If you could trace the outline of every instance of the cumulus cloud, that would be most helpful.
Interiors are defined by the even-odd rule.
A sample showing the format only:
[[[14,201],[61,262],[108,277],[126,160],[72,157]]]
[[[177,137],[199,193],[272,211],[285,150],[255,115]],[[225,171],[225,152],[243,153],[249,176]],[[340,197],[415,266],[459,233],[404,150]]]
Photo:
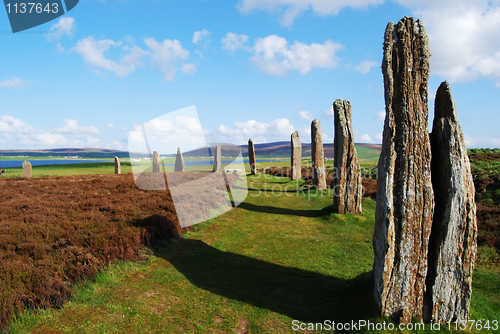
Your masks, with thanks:
[[[268,142],[284,140],[289,140],[291,134],[294,130],[294,127],[286,117],[268,122],[261,122],[253,120],[249,120],[245,122],[235,122],[232,127],[221,125],[216,129],[216,133],[211,136],[212,142],[227,142],[237,144],[244,144],[250,137],[256,142]]]
[[[268,10],[279,13],[280,17],[280,21],[282,25],[288,26],[292,25],[295,19],[306,11],[311,10],[316,14],[321,16],[330,15],[336,15],[343,7],[360,8],[365,8],[371,5],[381,4],[385,0],[303,0],[299,1],[295,0],[240,0],[237,6],[241,13],[245,14],[257,9]]]
[[[0,141],[3,147],[9,149],[31,149],[71,147],[97,147],[102,143],[100,139],[93,136],[99,133],[95,126],[81,127],[76,120],[64,120],[64,127],[46,130],[42,129],[37,129],[33,126],[21,120],[9,115],[0,116]]]
[[[355,70],[358,71],[363,74],[367,74],[369,72],[371,68],[377,65],[378,65],[378,63],[373,61],[363,61],[355,67]]]
[[[385,120],[386,113],[385,110],[382,110],[378,112],[376,118],[374,119],[378,122],[384,122]]]
[[[64,36],[72,36],[74,31],[76,28],[76,24],[74,18],[70,17],[62,17],[58,22],[52,25],[49,31],[45,36],[48,42],[53,42],[60,39]]]
[[[377,133],[375,136],[377,143],[380,143],[378,144],[382,143],[383,138],[383,134],[381,133]]]
[[[206,38],[212,33],[206,29],[204,29],[200,31],[195,31],[193,36],[192,43],[199,45],[203,44],[203,46],[205,47],[211,42]],[[206,41],[203,43],[202,42],[204,40]]]
[[[360,138],[360,142],[363,143],[372,143],[374,142],[372,138],[367,134],[363,134]]]
[[[299,111],[300,118],[301,118],[308,121],[312,121],[313,119],[313,114],[311,112],[307,111]]]
[[[239,35],[234,33],[228,32],[224,38],[222,38],[221,43],[223,44],[222,49],[226,49],[231,51],[232,52],[233,52],[239,49],[243,49],[248,50],[248,47],[245,45],[248,40],[249,36],[242,34]]]
[[[146,50],[134,44],[134,40],[130,38],[125,38],[125,42],[131,45],[127,45],[120,41],[115,41],[108,39],[100,40],[96,40],[92,35],[79,41],[73,49],[83,57],[84,61],[88,64],[99,74],[103,70],[113,72],[118,76],[122,77],[134,72],[137,68],[144,67],[144,61],[149,59],[152,68],[155,68],[161,71],[165,80],[172,81],[175,77],[177,71],[181,71],[184,74],[193,74],[196,70],[196,66],[191,63],[181,62],[187,59],[190,52],[183,48],[179,40],[166,39],[160,43],[153,38],[144,38],[144,43],[150,50]],[[123,53],[120,59],[116,60],[105,57],[111,48],[120,48]]]
[[[32,82],[25,80],[23,80],[19,78],[10,78],[12,79],[7,79],[1,82],[0,83],[0,87],[3,87],[13,89],[20,89],[24,88],[26,84],[30,84]]]
[[[330,108],[324,111],[324,116],[326,116],[328,118],[334,118],[334,115],[333,104]]]
[[[285,76],[290,71],[297,71],[304,76],[314,68],[333,68],[337,66],[338,60],[335,53],[340,50],[344,49],[343,45],[328,41],[323,44],[313,43],[309,45],[296,41],[293,45],[289,45],[285,38],[273,35],[263,38],[258,38],[253,48],[254,56],[249,59],[265,73],[275,76]]]
[[[476,136],[469,136],[465,134],[464,136],[466,146],[469,148],[495,148],[500,147],[500,137],[496,137]]]
[[[112,123],[108,123],[104,126],[106,126],[106,128],[110,129],[108,130],[113,130],[114,128],[114,124]]]

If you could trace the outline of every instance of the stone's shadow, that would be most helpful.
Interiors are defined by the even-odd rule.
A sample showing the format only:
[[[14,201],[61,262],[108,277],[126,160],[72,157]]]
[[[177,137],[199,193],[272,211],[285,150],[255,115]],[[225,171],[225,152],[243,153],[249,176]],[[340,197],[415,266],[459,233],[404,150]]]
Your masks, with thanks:
[[[371,272],[364,273],[352,279],[346,280],[309,271],[275,264],[234,253],[221,251],[200,240],[178,238],[173,240],[169,247],[156,250],[155,255],[167,260],[193,284],[198,287],[223,297],[239,301],[285,315],[291,318],[305,322],[321,322],[328,320],[348,322],[376,317],[376,309],[373,298],[373,281]]]
[[[320,210],[301,210],[295,209],[274,207],[268,206],[257,205],[245,202],[243,202],[237,207],[239,208],[251,211],[266,213],[275,214],[287,215],[307,217],[321,217],[333,213],[332,206],[328,206]]]

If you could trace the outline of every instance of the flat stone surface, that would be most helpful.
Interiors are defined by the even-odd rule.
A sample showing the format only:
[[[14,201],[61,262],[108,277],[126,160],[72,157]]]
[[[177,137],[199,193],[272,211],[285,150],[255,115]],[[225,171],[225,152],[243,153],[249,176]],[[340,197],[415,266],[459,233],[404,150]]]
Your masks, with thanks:
[[[295,131],[291,136],[291,159],[292,179],[293,181],[302,179],[301,178],[301,170],[302,150],[300,138],[298,131]]]
[[[312,165],[313,183],[317,188],[319,190],[326,190],[326,177],[324,165],[324,150],[322,141],[321,126],[320,121],[316,119],[311,122],[311,149]]]
[[[384,44],[383,71],[386,108],[382,150],[378,164],[377,201],[373,245],[375,255],[373,269],[375,285],[375,300],[383,316],[391,316],[402,323],[409,323],[414,315],[417,319],[422,317],[427,267],[427,254],[434,208],[434,198],[431,180],[431,150],[428,129],[428,101],[427,92],[430,54],[426,32],[421,22],[405,16],[396,26],[391,22],[387,25]]]
[[[23,173],[23,177],[26,177],[31,178],[32,176],[32,166],[30,162],[28,161],[24,161],[22,165]]]
[[[427,321],[439,322],[468,321],[472,287],[472,278],[477,248],[477,232],[475,190],[462,129],[459,123],[449,84],[444,81],[437,90],[435,102],[435,116],[431,135],[432,157],[432,176],[435,199],[435,209],[429,248],[429,270],[427,279],[426,311],[425,317]]]
[[[345,214],[362,212],[362,204],[361,202],[363,193],[362,178],[360,167],[357,158],[354,142],[352,124],[352,108],[349,101],[337,99],[333,104],[334,112],[334,151],[333,206],[334,212]]]
[[[121,167],[120,160],[119,158],[115,156],[114,158],[115,168],[115,174],[121,174]]]
[[[214,154],[214,159],[213,170],[214,172],[222,170],[221,169],[222,165],[221,158],[222,160],[221,153],[221,147],[222,146],[218,145],[215,147]]]
[[[160,164],[159,153],[156,151],[154,151],[153,154],[153,172],[160,172]]]
[[[174,171],[184,171],[184,167],[185,167],[183,156],[180,148],[178,148],[176,158],[174,167]]]

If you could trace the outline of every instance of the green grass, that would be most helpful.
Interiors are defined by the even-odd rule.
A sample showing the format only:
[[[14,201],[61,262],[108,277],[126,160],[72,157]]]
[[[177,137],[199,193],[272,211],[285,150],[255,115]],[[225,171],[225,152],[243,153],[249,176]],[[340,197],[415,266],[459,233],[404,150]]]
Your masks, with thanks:
[[[72,298],[61,310],[32,311],[23,313],[12,321],[11,333],[247,333],[293,333],[291,322],[295,319],[308,323],[329,320],[348,322],[354,320],[389,321],[377,318],[373,302],[373,284],[371,272],[373,260],[372,237],[374,221],[375,201],[363,198],[363,215],[341,215],[330,213],[332,197],[327,191],[320,192],[312,191],[301,181],[292,182],[284,178],[259,175],[249,177],[249,196],[240,206],[214,219],[194,226],[191,231],[173,242],[145,250],[146,261],[142,263],[115,263],[92,280],[78,285]],[[471,319],[497,319],[500,312],[500,270],[498,266],[498,254],[483,246],[479,252],[474,280]],[[423,332],[436,333],[428,328]]]

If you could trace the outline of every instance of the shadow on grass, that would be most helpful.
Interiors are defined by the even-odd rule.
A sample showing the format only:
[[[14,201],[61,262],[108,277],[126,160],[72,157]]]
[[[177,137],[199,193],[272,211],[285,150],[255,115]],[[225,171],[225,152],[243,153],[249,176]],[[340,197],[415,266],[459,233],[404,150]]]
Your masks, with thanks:
[[[167,248],[158,249],[154,254],[167,260],[193,284],[200,288],[221,296],[273,311],[304,322],[321,322],[328,320],[348,322],[355,320],[372,318],[376,316],[376,310],[373,298],[373,281],[371,272],[364,273],[350,280],[345,280],[308,271],[279,265],[233,253],[221,251],[199,240],[178,238]]]
[[[268,206],[257,205],[246,202],[244,202],[237,206],[242,209],[250,211],[273,214],[289,215],[307,217],[322,217],[329,214],[333,212],[332,210],[332,206],[328,206],[323,208],[319,210],[305,210],[307,209],[301,210],[297,209],[283,208]]]

